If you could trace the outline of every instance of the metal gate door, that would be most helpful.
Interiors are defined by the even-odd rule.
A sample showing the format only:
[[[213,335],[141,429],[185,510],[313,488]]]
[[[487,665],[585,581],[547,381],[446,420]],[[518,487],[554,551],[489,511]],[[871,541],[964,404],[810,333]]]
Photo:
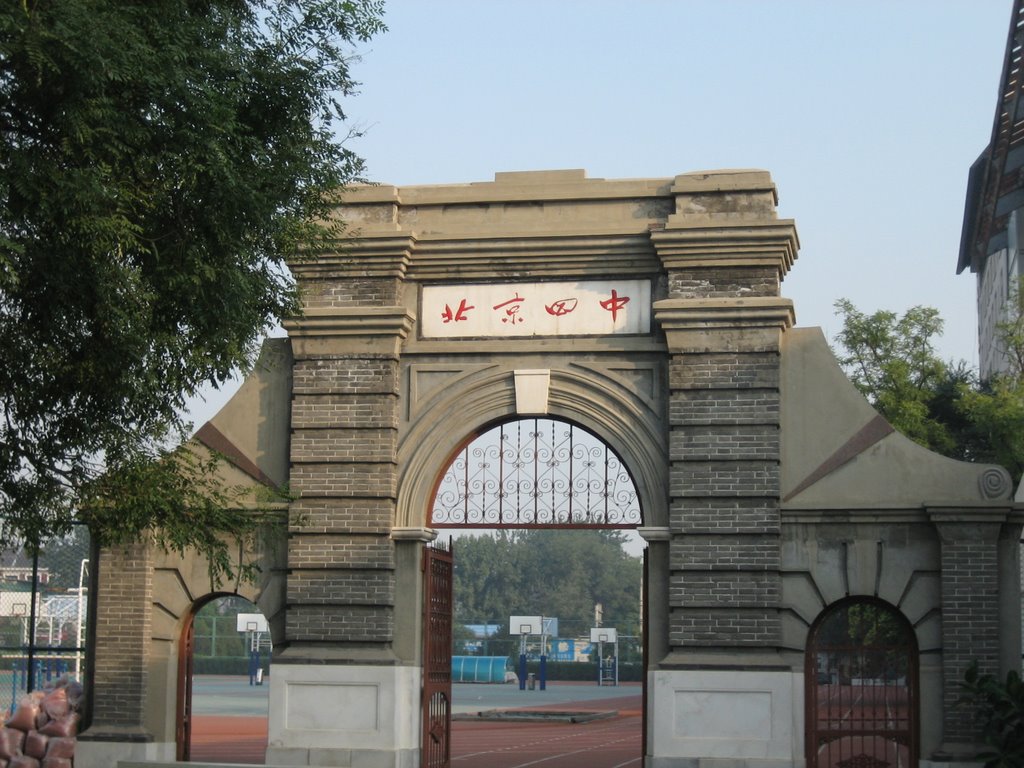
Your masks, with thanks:
[[[450,768],[451,699],[451,666],[453,603],[452,597],[453,579],[453,551],[450,543],[446,549],[439,545],[425,547],[423,560],[425,597],[423,624],[424,646],[423,660],[422,727],[422,745],[421,768]]]
[[[897,610],[878,600],[852,598],[826,610],[811,629],[805,666],[806,686],[807,768],[916,768],[918,757],[917,645],[912,627]]]

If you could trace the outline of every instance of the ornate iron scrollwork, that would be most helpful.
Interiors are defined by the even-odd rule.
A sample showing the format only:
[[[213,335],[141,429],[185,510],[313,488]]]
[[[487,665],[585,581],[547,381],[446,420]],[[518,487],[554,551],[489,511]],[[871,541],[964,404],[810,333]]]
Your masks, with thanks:
[[[549,419],[527,419],[501,425],[479,436],[457,455],[444,474],[432,505],[432,526],[442,527],[627,527],[641,525],[642,519],[635,485],[618,455],[606,444],[591,433],[570,423]]]

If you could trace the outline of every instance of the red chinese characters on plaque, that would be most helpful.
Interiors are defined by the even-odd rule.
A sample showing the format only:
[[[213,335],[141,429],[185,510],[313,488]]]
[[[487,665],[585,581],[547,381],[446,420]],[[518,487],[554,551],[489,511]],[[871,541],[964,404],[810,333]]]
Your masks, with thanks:
[[[651,304],[651,282],[643,280],[441,285],[424,286],[421,295],[422,336],[426,338],[471,337],[583,336],[618,334],[646,334],[650,332]]]

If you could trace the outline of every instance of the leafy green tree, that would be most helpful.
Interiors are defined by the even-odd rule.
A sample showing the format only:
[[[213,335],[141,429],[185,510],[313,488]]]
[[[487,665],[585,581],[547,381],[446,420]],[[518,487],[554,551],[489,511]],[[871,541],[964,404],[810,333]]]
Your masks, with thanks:
[[[905,435],[932,450],[956,459],[996,463],[1007,468],[1017,482],[1024,468],[1024,314],[1017,291],[1008,304],[1005,321],[997,326],[998,341],[1007,352],[1008,370],[982,382],[965,362],[945,362],[935,353],[934,338],[942,333],[942,320],[936,309],[915,306],[901,316],[887,310],[865,315],[845,299],[835,304],[844,326],[836,337],[839,347],[836,357],[853,383],[888,421]]]
[[[891,424],[912,439],[938,452],[949,454],[956,451],[956,440],[950,425],[938,417],[934,406],[940,390],[946,391],[951,379],[959,375],[960,369],[943,362],[936,354],[933,339],[942,333],[943,322],[936,309],[925,307],[913,307],[901,316],[891,311],[881,310],[869,315],[859,311],[849,300],[841,299],[834,305],[844,324],[835,339],[842,348],[836,357],[856,387]]]
[[[624,536],[620,531],[595,529],[557,530],[530,529],[519,531],[499,531],[493,534],[459,539],[455,547],[455,623],[482,623],[489,620],[504,625],[510,615],[543,615],[558,618],[562,634],[584,634],[593,624],[595,603],[603,606],[603,626],[616,626],[623,635],[638,635],[642,565],[640,560],[627,554],[622,547]]]
[[[381,0],[23,0],[0,5],[0,360],[0,540],[38,542],[64,532],[77,511],[104,542],[111,543],[161,529],[172,543],[210,547],[205,530],[236,530],[242,521],[213,516],[209,506],[186,501],[187,515],[173,511],[182,461],[166,459],[185,428],[180,415],[185,401],[206,383],[220,384],[249,361],[264,330],[298,311],[297,293],[284,264],[334,242],[343,232],[328,213],[338,191],[361,175],[362,163],[344,144],[340,100],[355,88],[349,69],[352,47],[383,30]],[[150,500],[134,497],[131,514],[121,515],[112,488],[123,489],[145,473]],[[193,487],[210,481],[206,467],[192,466],[186,476]]]

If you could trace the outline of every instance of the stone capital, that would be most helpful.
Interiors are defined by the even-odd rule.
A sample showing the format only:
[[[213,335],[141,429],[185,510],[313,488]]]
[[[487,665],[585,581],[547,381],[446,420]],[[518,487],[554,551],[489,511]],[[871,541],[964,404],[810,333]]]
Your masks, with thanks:
[[[309,258],[289,263],[289,267],[297,280],[382,278],[404,279],[416,244],[416,237],[410,233],[384,237],[360,238],[357,230],[350,239],[343,241],[336,252],[313,255]]]
[[[687,269],[734,267],[770,267],[776,270],[780,279],[790,270],[797,256],[799,242],[794,222],[790,220],[778,220],[696,221],[680,217],[675,227],[671,216],[665,229],[651,232],[651,240],[664,268],[669,271]]]
[[[793,326],[795,318],[792,300],[779,297],[761,297],[755,298],[687,299],[668,299],[655,302],[653,306],[655,321],[660,324],[665,333],[670,351],[757,351],[778,349],[780,332]]]
[[[966,541],[995,543],[999,538],[1003,527],[1010,517],[1011,507],[1004,505],[997,506],[993,505],[974,508],[962,507],[929,507],[926,511],[930,520],[934,524],[942,542],[952,544]]]
[[[432,528],[417,526],[394,526],[391,531],[391,538],[396,541],[432,542],[438,537],[438,531]]]
[[[296,358],[335,355],[362,355],[399,357],[402,342],[409,336],[415,320],[413,313],[405,307],[346,307],[309,310],[301,317],[286,321],[284,325],[292,341],[293,352]]]

